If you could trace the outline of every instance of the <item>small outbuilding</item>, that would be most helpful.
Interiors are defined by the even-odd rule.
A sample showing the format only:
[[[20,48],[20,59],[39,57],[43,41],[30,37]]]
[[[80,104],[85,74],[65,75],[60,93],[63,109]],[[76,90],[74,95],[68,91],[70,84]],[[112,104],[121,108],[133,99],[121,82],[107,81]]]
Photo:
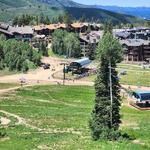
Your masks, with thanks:
[[[84,58],[71,62],[70,67],[72,68],[76,68],[77,69],[85,67],[91,63],[91,60],[88,58]]]
[[[134,91],[132,95],[134,99],[135,99],[137,103],[150,103],[150,91]]]

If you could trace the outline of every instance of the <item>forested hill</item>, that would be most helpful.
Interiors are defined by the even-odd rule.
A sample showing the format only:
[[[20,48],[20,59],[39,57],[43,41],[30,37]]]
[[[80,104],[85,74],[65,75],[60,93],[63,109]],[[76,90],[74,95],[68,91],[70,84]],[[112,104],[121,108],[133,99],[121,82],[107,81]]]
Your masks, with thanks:
[[[55,7],[84,7],[82,8],[87,7],[89,6],[87,5],[83,5],[75,2],[71,0],[37,0],[37,1],[48,4],[49,5]]]
[[[125,7],[111,6],[96,6],[98,5],[94,6],[94,8],[98,8],[107,10],[119,13],[131,15],[143,18],[148,19],[150,20],[150,7]]]
[[[77,19],[78,19],[82,16],[84,16],[84,17],[89,19],[90,20],[100,20],[102,22],[108,21],[108,20],[114,23],[114,24],[127,23],[136,23],[141,21],[143,20],[136,17],[130,15],[126,15],[113,12],[102,9],[90,8],[71,8],[69,7],[65,9],[70,13],[68,14],[70,14]]]
[[[75,2],[74,2],[71,0],[0,0],[0,7],[7,8],[16,7],[16,8],[20,7],[24,7],[29,5],[40,4],[38,5],[42,4],[46,4],[50,6],[51,7],[58,7],[56,8],[65,7],[86,7],[86,5],[79,4]]]
[[[15,8],[19,7],[23,7],[29,4],[28,1],[24,0],[0,0],[0,5],[1,9],[4,8],[10,8],[14,7]],[[29,2],[30,2],[30,1],[29,0]]]
[[[51,18],[63,13],[65,11],[61,8],[57,7],[57,9],[52,5],[50,5],[46,3],[41,1],[41,2],[37,0],[0,0],[0,21],[4,21],[9,22],[7,21],[12,21],[12,18],[16,17],[14,16],[19,16],[23,14],[29,14],[40,15],[42,12],[45,16],[49,16]]]
[[[92,21],[98,20],[102,22],[103,22],[106,20],[111,20],[114,24],[123,23],[138,23],[143,21],[145,20],[139,19],[137,18],[132,16],[115,13],[110,11],[102,10],[104,9],[89,8],[89,6],[79,4],[74,2],[70,0],[0,0],[0,21],[11,21],[15,16],[19,16],[23,14],[29,14],[40,15],[42,12],[45,16],[49,16],[50,19],[64,13],[66,11],[68,11],[74,18],[78,19],[84,16],[89,20],[94,20]]]

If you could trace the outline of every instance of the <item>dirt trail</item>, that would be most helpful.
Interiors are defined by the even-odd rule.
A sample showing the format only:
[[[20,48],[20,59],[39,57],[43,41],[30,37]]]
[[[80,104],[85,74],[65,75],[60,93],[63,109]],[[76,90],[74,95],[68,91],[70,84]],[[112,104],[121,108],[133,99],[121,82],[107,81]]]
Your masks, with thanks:
[[[6,93],[12,91],[16,90],[20,88],[20,86],[16,86],[18,87],[9,88],[0,90],[0,94]]]
[[[0,82],[9,83],[18,82],[16,83],[20,82],[20,79],[23,78],[25,79],[28,84],[31,83],[36,83],[42,81],[40,82],[47,81],[45,82],[49,81],[53,81],[52,74],[55,72],[59,71],[63,69],[63,66],[60,65],[60,63],[65,61],[67,61],[62,59],[49,57],[44,57],[42,60],[43,63],[49,63],[51,66],[51,68],[47,70],[44,70],[42,67],[32,71],[29,71],[29,72],[25,74],[25,73],[16,74],[12,75],[8,75],[6,76],[0,77]]]
[[[72,104],[58,100],[57,100],[53,98],[49,99],[51,100],[38,99],[33,100],[35,101],[44,103],[48,103],[53,104],[51,103],[58,104],[59,103],[60,104],[73,107],[79,107],[76,105]]]
[[[8,116],[15,117],[13,118],[17,119],[17,123],[14,124],[18,125],[22,125],[21,124],[26,126],[32,129],[37,129],[39,131],[43,130],[39,128],[38,128],[27,123],[26,123],[25,119],[15,114],[7,112],[8,111],[0,110],[0,112]]]
[[[16,124],[18,125],[23,123],[23,119],[17,115],[13,114],[3,110],[0,110],[0,112],[8,116],[10,116],[16,118],[18,122]]]
[[[39,134],[40,133],[50,134],[63,133],[70,133],[79,135],[83,134],[81,132],[73,129],[73,128],[60,129],[56,128],[58,129],[42,129],[32,125],[28,123],[27,123],[25,119],[15,114],[7,112],[8,111],[0,110],[0,112],[8,116],[15,117],[13,118],[17,119],[17,123],[14,124],[17,125],[25,125],[25,126],[30,128],[34,130],[37,130]]]

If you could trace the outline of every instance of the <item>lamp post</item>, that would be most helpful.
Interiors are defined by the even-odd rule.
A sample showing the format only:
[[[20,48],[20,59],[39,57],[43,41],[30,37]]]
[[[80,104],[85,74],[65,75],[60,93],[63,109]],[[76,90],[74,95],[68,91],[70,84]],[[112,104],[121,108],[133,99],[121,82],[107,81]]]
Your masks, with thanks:
[[[65,70],[66,66],[67,65],[69,64],[65,62],[61,62],[63,63],[60,63],[60,65],[63,65],[63,85],[65,85],[66,74]]]
[[[112,87],[112,70],[110,69],[112,69],[111,65],[111,61],[109,61],[109,74],[110,88],[110,99],[111,103],[110,116],[111,122],[111,126],[112,128],[113,120],[112,122],[113,118],[112,120],[113,116],[113,100]]]

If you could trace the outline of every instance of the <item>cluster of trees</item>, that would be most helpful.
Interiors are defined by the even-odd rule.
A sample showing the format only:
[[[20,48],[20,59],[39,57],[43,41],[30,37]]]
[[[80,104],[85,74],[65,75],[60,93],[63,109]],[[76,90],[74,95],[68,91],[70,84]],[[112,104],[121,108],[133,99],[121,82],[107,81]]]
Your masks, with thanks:
[[[52,35],[52,49],[54,53],[61,55],[66,55],[68,57],[74,57],[76,58],[81,56],[81,51],[79,38],[77,34],[68,32],[63,30],[56,30]]]
[[[46,41],[41,41],[40,43],[39,41],[37,48],[38,46],[38,51],[42,56],[46,56],[47,58],[48,54],[48,48],[47,47],[48,45]]]
[[[15,70],[20,71],[26,72],[28,69],[33,68],[34,68],[40,65],[41,61],[41,57],[40,53],[39,53],[30,46],[29,45],[28,43],[19,42],[15,40],[5,40],[5,39],[2,35],[0,38],[0,70],[7,68],[11,71]]]
[[[14,17],[13,21],[12,22],[13,25],[23,26],[28,25],[34,25],[43,24],[58,23],[65,23],[66,25],[70,24],[75,21],[76,21],[75,18],[71,17],[73,16],[71,15],[67,12],[64,13],[52,18],[47,17],[49,16],[44,16],[44,15],[42,12],[40,15],[36,15],[24,14],[23,15]],[[79,19],[82,23],[83,22],[87,21],[86,17],[84,15]]]
[[[56,17],[49,19],[49,17],[48,16],[44,16],[44,15],[42,12],[39,16],[27,14],[24,14],[20,16],[17,16],[13,19],[12,24],[15,25],[21,26],[30,25],[46,24],[55,23],[60,23],[71,24],[73,22],[73,18],[69,13],[65,12],[65,13]]]
[[[121,28],[119,29],[124,28],[131,28],[129,29],[136,27],[142,26],[146,27],[150,27],[150,21],[149,20],[145,20],[145,21],[142,22],[142,21],[139,23],[134,23],[130,24],[132,23],[128,23],[124,24],[126,23],[121,23],[114,26],[114,28]]]
[[[40,16],[36,16],[27,14],[24,14],[20,16],[16,16],[13,20],[13,25],[23,26],[27,25],[31,25],[44,24],[49,24],[50,22],[50,20],[48,16],[44,16],[43,12]]]
[[[73,17],[67,12],[66,12],[62,14],[57,17],[54,18],[50,21],[53,23],[61,23],[70,24],[74,21],[75,21]]]
[[[121,62],[123,54],[122,48],[118,40],[113,37],[112,32],[111,25],[108,24],[105,26],[105,30],[104,35],[99,44],[97,48],[97,57],[99,64],[97,75],[97,78],[95,82],[96,97],[95,98],[95,104],[93,109],[91,118],[89,126],[90,126],[92,132],[92,136],[94,140],[96,140],[103,139],[116,140],[122,136],[119,130],[118,131],[120,122],[121,124],[120,115],[120,106],[121,102],[120,91],[120,86],[119,81],[117,76],[116,65],[116,64]]]
[[[98,23],[102,23],[100,19],[99,18],[95,20],[96,19],[92,18],[89,20],[84,14],[80,16],[79,17],[78,19],[72,16],[71,13],[70,13],[66,11],[65,13],[60,15],[57,17],[52,18],[51,22],[54,23],[59,23],[57,22],[68,24],[72,24],[70,23],[78,21],[81,22],[85,22]]]

